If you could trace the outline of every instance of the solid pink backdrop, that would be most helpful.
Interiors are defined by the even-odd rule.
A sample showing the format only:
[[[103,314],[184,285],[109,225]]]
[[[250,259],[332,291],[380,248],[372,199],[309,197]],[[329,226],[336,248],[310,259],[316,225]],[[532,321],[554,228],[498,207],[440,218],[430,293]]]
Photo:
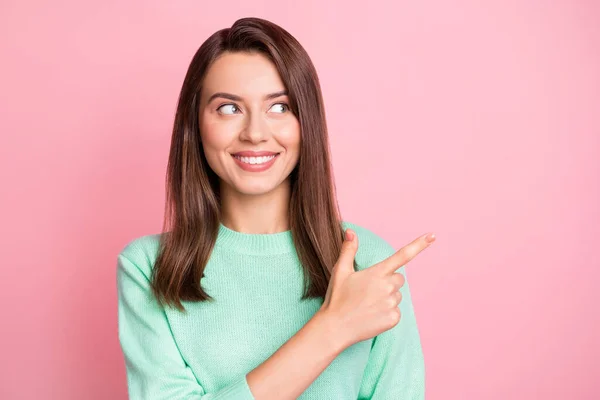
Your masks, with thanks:
[[[325,99],[339,200],[345,219],[370,228],[398,248],[429,229],[437,233],[438,242],[407,266],[426,362],[427,399],[599,399],[600,336],[598,243],[600,228],[600,7],[593,1],[438,1],[422,2],[370,1],[359,6],[349,2],[301,1],[141,2],[15,1],[0,4],[0,109],[2,201],[2,305],[0,399],[126,399],[125,369],[117,335],[116,255],[130,239],[160,231],[164,204],[164,177],[176,100],[191,56],[210,34],[244,16],[265,17],[289,30],[307,49],[319,72]]]

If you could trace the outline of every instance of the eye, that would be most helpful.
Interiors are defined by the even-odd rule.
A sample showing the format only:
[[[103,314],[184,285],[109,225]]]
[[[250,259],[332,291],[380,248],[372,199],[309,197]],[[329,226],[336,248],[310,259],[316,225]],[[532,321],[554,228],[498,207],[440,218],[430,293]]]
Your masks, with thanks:
[[[272,109],[274,108],[280,111],[275,111],[277,112],[282,113],[288,110],[289,110],[289,106],[285,103],[277,103],[273,105]],[[277,108],[275,107],[278,106]]]
[[[217,108],[217,111],[221,113],[222,114],[229,115],[234,114],[237,109],[239,112],[239,108],[234,104],[224,104]],[[223,111],[223,110],[229,110],[224,112]]]

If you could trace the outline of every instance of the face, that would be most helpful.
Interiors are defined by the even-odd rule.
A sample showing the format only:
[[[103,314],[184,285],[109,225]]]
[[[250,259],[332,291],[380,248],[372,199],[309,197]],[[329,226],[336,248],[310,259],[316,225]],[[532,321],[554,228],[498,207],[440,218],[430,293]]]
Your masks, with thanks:
[[[208,70],[203,83],[199,111],[199,122],[202,144],[209,166],[221,178],[221,190],[233,190],[239,193],[253,195],[269,193],[285,183],[298,161],[300,146],[300,129],[299,122],[289,107],[289,100],[285,92],[285,87],[273,63],[262,54],[224,53],[216,60]]]

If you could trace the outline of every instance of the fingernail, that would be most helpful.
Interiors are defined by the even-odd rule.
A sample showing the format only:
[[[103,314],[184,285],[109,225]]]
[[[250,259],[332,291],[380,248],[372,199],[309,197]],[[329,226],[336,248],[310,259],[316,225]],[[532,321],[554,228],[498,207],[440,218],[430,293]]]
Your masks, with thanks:
[[[351,230],[347,229],[345,233],[346,237],[346,238],[348,241],[352,241],[354,237],[354,233]]]
[[[434,242],[436,237],[435,238],[435,234],[432,233],[428,234],[425,238],[426,242],[430,243]]]

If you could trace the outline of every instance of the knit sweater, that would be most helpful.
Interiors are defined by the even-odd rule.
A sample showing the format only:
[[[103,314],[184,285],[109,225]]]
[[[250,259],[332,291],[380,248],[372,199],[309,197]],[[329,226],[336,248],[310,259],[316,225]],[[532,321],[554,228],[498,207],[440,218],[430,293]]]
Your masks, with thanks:
[[[255,400],[246,379],[246,374],[262,363],[307,323],[323,303],[323,299],[300,300],[304,289],[302,269],[293,243],[291,231],[268,234],[251,234],[234,231],[220,224],[217,240],[201,281],[203,287],[215,302],[183,302],[186,312],[182,312],[173,307],[161,307],[152,294],[150,286],[151,273],[159,248],[159,234],[145,235],[132,240],[122,249],[117,258],[118,318],[119,339],[125,362],[129,397],[134,400],[216,399]],[[423,355],[407,280],[402,288],[401,319],[397,325],[373,338],[359,342],[345,349],[334,360],[300,396],[301,400],[348,400],[352,399],[403,400],[423,399],[425,374]],[[342,222],[343,228],[352,228],[358,236],[359,246],[355,259],[359,270],[370,267],[388,257],[396,251],[390,244],[370,230],[348,222]],[[403,265],[397,272],[405,273]]]

